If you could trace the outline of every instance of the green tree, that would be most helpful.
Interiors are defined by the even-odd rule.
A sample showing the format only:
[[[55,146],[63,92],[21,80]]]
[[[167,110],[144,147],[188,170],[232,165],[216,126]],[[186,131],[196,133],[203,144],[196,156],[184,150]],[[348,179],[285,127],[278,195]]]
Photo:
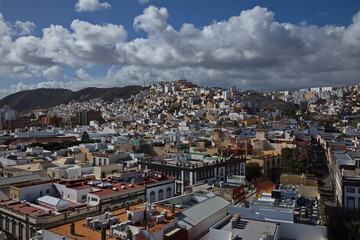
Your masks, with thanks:
[[[246,164],[246,177],[248,181],[252,181],[257,178],[262,176],[262,170],[263,168],[256,162],[250,162]]]
[[[302,172],[302,168],[299,165],[298,161],[298,157],[300,154],[299,150],[296,148],[282,148],[281,153],[281,158],[283,165],[283,167],[282,171],[284,172],[293,173],[300,173]]]
[[[81,141],[84,142],[89,142],[90,141],[90,137],[87,131],[84,131],[83,136],[82,134]]]
[[[347,230],[347,234],[350,239],[356,239],[354,240],[360,239],[360,221],[357,221],[353,219],[352,220],[345,222],[345,225]]]

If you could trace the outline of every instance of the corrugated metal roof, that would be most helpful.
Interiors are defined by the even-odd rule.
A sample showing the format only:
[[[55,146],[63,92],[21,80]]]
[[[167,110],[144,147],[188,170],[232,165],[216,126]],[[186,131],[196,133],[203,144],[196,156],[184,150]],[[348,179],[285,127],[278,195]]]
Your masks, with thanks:
[[[16,176],[18,177],[4,178],[0,179],[0,186],[3,185],[13,184],[23,182],[35,180],[39,180],[42,178],[37,174],[28,174],[30,175]],[[47,179],[50,179],[48,176]]]
[[[187,230],[188,230],[206,219],[210,217],[217,212],[223,210],[221,209],[227,208],[230,204],[230,202],[220,197],[215,197],[211,198],[204,201],[198,204],[194,205],[194,206],[183,211],[182,211],[178,217],[179,221],[179,224],[186,226]]]

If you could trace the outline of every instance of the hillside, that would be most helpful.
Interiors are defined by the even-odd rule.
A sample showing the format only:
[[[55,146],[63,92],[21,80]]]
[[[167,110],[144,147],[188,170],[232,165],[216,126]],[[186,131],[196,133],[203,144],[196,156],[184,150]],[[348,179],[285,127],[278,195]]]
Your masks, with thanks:
[[[269,97],[266,97],[259,93],[255,93],[257,94],[250,95],[249,97],[251,101],[255,103],[255,107],[259,109],[264,109],[273,111],[278,110],[282,111],[285,115],[294,115],[297,110],[297,106],[293,104],[285,102],[281,100],[275,99],[277,100],[273,100]]]
[[[10,95],[0,100],[0,107],[4,105],[8,105],[19,112],[27,112],[36,109],[50,108],[51,107],[62,104],[66,104],[72,100],[77,101],[83,101],[92,99],[97,98],[101,98],[106,101],[110,101],[117,98],[121,98],[125,99],[130,97],[132,95],[136,94],[144,88],[140,86],[127,86],[122,88],[118,87],[114,88],[87,88],[77,91],[73,91],[65,89],[44,89],[46,88],[23,91]]]

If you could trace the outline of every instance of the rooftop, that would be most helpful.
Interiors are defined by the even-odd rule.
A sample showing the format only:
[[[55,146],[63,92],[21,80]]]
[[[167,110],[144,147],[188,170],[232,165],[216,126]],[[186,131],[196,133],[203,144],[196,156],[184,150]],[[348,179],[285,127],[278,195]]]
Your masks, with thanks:
[[[57,234],[63,236],[74,239],[81,240],[97,240],[101,239],[101,230],[95,230],[87,226],[86,225],[86,218],[78,221],[74,222],[75,226],[75,235],[71,234],[70,229],[70,223],[52,228],[47,230]],[[174,221],[174,218],[169,208],[166,208],[162,206],[156,206],[156,212],[161,212],[164,210],[168,210],[168,214],[170,218],[162,223],[155,224],[150,222],[150,225],[143,225],[147,222],[143,221],[141,223],[130,225],[138,228],[144,229],[148,228],[148,231],[156,232],[168,222],[166,221]],[[118,210],[112,211],[115,217],[119,218],[119,222],[125,222],[127,219],[127,215],[126,210],[127,209],[123,208]],[[140,211],[145,205],[142,203],[129,207],[129,211],[134,211],[132,212]],[[107,236],[106,240],[115,239],[114,237]],[[108,228],[106,231],[107,234],[111,232]],[[179,210],[175,210],[175,214],[179,212]],[[97,216],[101,218],[101,215]]]
[[[162,181],[168,180],[172,180],[172,177],[166,177],[162,177],[157,179],[153,178],[149,178],[147,177],[143,178],[143,182],[135,183],[121,182],[117,180],[113,180],[109,179],[108,181],[102,180],[96,180],[90,177],[89,178],[85,178],[73,180],[61,180],[57,182],[57,183],[65,186],[72,189],[78,190],[88,188],[93,188],[91,194],[98,195],[98,196],[115,193],[131,191],[137,189],[145,188],[145,185]]]
[[[234,227],[232,227],[231,218],[233,216],[230,216],[225,219],[227,220],[213,228],[215,229],[224,231],[231,232],[232,237],[238,236],[233,240],[247,240],[262,239],[263,236],[270,235],[275,236],[278,227],[276,223],[269,222],[256,220],[246,219],[240,219]]]

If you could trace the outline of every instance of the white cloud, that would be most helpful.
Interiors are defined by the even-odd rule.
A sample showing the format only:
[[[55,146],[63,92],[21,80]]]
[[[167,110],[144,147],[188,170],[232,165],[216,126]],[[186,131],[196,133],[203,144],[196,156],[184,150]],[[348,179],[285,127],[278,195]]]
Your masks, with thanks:
[[[16,21],[14,26],[13,27],[13,34],[18,36],[29,35],[32,33],[35,27],[35,24],[31,22],[27,21],[26,22]]]
[[[218,86],[235,86],[247,88],[284,89],[317,86],[355,84],[360,78],[360,13],[356,14],[350,26],[336,26],[330,25],[319,27],[303,23],[298,25],[274,21],[274,13],[264,8],[258,7],[245,11],[226,20],[198,28],[191,24],[184,24],[177,30],[168,24],[169,13],[166,8],[150,6],[134,19],[134,28],[147,34],[146,38],[138,38],[128,41],[126,31],[122,25],[108,24],[100,25],[78,20],[72,22],[69,29],[58,25],[52,25],[43,29],[43,36],[35,37],[31,35],[16,37],[12,34],[12,25],[4,21],[0,14],[0,76],[22,77],[26,78],[42,75],[51,80],[59,79],[61,66],[70,66],[79,68],[71,82],[74,86],[114,86],[152,82],[185,78],[201,85]],[[113,66],[105,76],[94,78],[86,70],[97,65]]]
[[[11,94],[21,91],[30,90],[40,88],[67,88],[67,89],[71,88],[71,85],[68,83],[61,82],[57,81],[48,81],[46,82],[42,82],[34,84],[27,84],[23,82],[19,82],[10,86],[11,87],[7,88],[0,89],[0,97],[2,97]]]
[[[79,1],[75,4],[75,8],[77,12],[85,12],[96,11],[109,8],[112,6],[110,4],[106,2],[100,3],[99,0],[77,0]]]
[[[57,66],[53,66],[44,70],[43,71],[43,75],[47,78],[52,80],[56,80],[60,79],[63,75],[63,71],[61,67]]]
[[[82,68],[78,69],[75,73],[75,75],[78,79],[83,80],[90,80],[93,78],[83,69]]]
[[[144,4],[149,3],[151,1],[149,0],[138,0],[139,3]]]

